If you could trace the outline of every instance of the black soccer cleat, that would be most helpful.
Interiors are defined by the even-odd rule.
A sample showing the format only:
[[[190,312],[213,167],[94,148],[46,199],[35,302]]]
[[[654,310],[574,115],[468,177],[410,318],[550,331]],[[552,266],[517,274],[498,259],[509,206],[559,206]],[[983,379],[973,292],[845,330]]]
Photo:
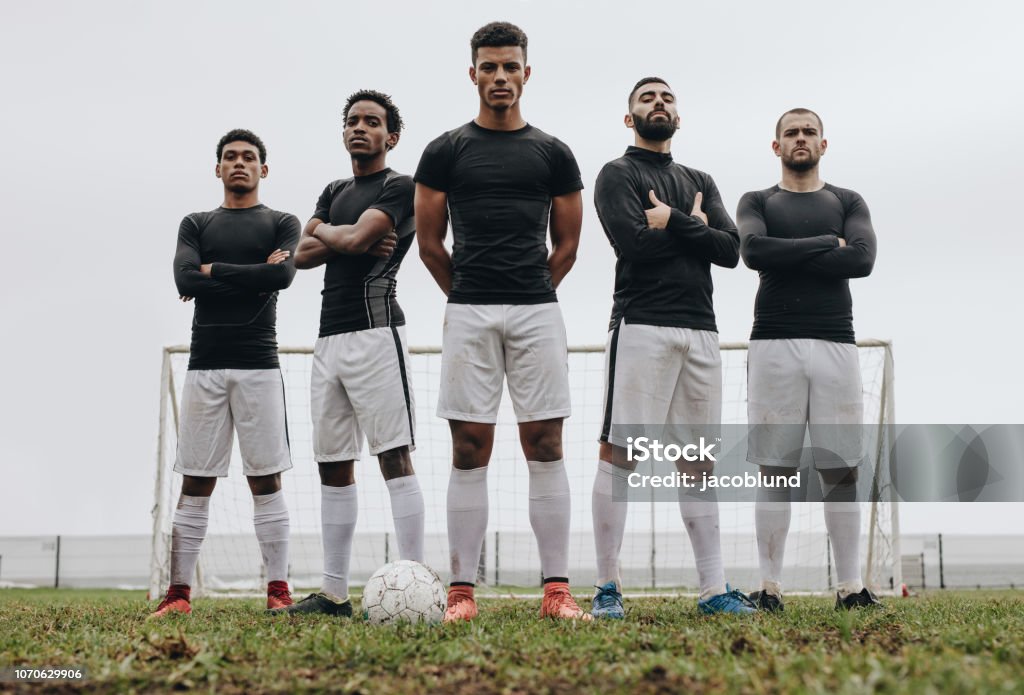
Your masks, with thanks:
[[[350,618],[353,612],[351,600],[347,599],[341,603],[335,602],[322,593],[314,593],[291,605],[282,608],[267,610],[266,613],[272,615],[286,615],[319,614]]]
[[[759,611],[772,613],[784,611],[784,604],[781,598],[774,595],[766,591],[759,590],[751,593],[749,597]]]
[[[858,608],[882,608],[883,604],[878,599],[869,589],[865,587],[860,592],[848,594],[845,598],[841,598],[837,591],[835,610],[850,610]]]

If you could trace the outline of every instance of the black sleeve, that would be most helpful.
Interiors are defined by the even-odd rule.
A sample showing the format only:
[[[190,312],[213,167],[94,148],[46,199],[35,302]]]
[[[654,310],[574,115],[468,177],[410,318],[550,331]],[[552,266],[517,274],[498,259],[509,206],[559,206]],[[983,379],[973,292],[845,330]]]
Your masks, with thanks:
[[[558,139],[554,139],[552,146],[552,164],[551,179],[549,184],[550,196],[555,197],[582,190],[584,187],[577,162],[569,147]]]
[[[251,297],[253,293],[244,291],[232,285],[205,275],[199,270],[202,263],[199,239],[199,227],[190,214],[184,218],[180,224],[173,266],[174,279],[179,295],[197,298],[213,298]]]
[[[445,133],[428,144],[422,155],[413,180],[439,191],[448,192],[450,185],[451,169],[453,162],[452,146],[449,135]]]
[[[638,191],[639,187],[625,171],[613,165],[606,165],[599,174],[595,186],[595,207],[606,234],[617,254],[627,261],[638,262],[656,260],[679,255],[684,251],[676,236],[665,229],[651,229],[648,225],[643,202],[646,198],[648,191]]]
[[[830,234],[800,239],[786,239],[767,236],[767,226],[764,214],[764,196],[758,192],[747,192],[740,200],[737,211],[737,220],[741,242],[740,251],[745,264],[753,270],[772,270],[790,268],[816,256],[837,248],[838,238]]]
[[[877,242],[867,205],[860,195],[852,192],[844,195],[845,218],[843,228],[843,236],[847,246],[836,248],[812,258],[801,265],[802,270],[818,275],[837,279],[866,277],[872,272],[877,252]]]
[[[673,208],[667,228],[671,232],[681,238],[695,255],[722,267],[734,268],[739,262],[739,235],[735,224],[726,211],[719,192],[712,178],[708,175],[703,185],[703,209],[708,219],[707,226],[698,218],[677,209]]]
[[[264,263],[248,264],[212,263],[211,276],[239,287],[259,293],[268,293],[288,288],[293,281],[296,271],[293,258],[301,231],[300,221],[293,215],[282,213],[277,222],[276,244],[275,249],[287,250],[291,252],[285,261],[275,264]]]
[[[415,190],[413,180],[407,176],[395,176],[386,181],[378,197],[368,208],[380,210],[390,216],[395,227],[396,227],[413,214],[414,194]]]
[[[317,200],[314,212],[311,218],[319,219],[323,222],[330,223],[330,209],[333,197],[334,183],[327,185]]]

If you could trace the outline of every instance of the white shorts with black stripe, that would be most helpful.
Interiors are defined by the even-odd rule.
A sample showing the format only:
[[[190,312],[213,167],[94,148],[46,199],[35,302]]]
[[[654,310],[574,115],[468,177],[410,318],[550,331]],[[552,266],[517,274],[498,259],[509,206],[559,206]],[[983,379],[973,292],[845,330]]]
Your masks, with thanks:
[[[292,468],[288,439],[283,380],[279,369],[246,369],[188,370],[182,395],[175,471],[185,475],[200,477],[226,477],[228,473],[234,435],[237,430],[239,448],[243,463],[243,473],[247,476],[266,476]]]
[[[382,327],[320,337],[315,343],[311,380],[311,402],[314,457],[317,462],[333,462],[359,459],[363,448],[363,438],[365,434],[370,454],[375,455],[403,446],[415,449],[415,410],[404,327]]]
[[[722,387],[718,332],[686,328],[631,324],[622,320],[617,328],[609,333],[606,347],[604,416],[600,440],[622,447],[627,447],[626,437],[645,436],[658,439],[664,443],[690,443],[702,436],[709,439],[720,435]]]
[[[806,434],[813,449],[815,467],[819,469],[852,467],[860,464],[863,457],[863,392],[857,345],[814,339],[760,339],[750,341],[748,356],[748,419],[750,426],[747,460],[752,463],[776,467],[798,467],[804,449]]]

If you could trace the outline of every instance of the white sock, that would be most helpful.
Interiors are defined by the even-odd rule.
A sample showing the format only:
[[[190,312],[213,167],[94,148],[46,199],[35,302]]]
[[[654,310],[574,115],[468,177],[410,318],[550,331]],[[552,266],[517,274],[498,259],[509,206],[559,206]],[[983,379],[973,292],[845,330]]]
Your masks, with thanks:
[[[836,567],[839,594],[844,597],[851,593],[859,593],[863,588],[859,555],[861,511],[859,502],[825,502],[824,507],[824,517],[830,540]]]
[[[210,497],[198,497],[181,494],[174,514],[172,528],[171,573],[170,584],[191,586],[202,542],[206,534],[208,525]]]
[[[391,507],[399,550],[399,557],[404,560],[423,561],[423,546],[425,509],[423,495],[417,478],[415,474],[385,481],[390,495]]]
[[[348,577],[351,555],[352,542],[358,514],[358,500],[356,483],[345,487],[337,487],[321,485],[322,499],[322,516],[324,571],[322,591],[342,601],[348,597]]]
[[[288,581],[288,558],[290,531],[289,515],[282,489],[274,493],[266,495],[253,495],[254,509],[254,526],[267,574],[267,581]]]
[[[620,554],[627,516],[628,504],[626,500],[613,500],[614,491],[618,477],[625,481],[629,471],[600,459],[594,482],[592,497],[592,513],[598,578],[597,585],[602,586],[612,580],[621,591]]]
[[[476,583],[480,555],[487,525],[488,513],[487,466],[466,471],[452,467],[447,494],[447,518],[451,568],[451,582]]]
[[[542,578],[556,577],[568,578],[568,556],[571,509],[571,498],[568,479],[563,459],[549,462],[527,461],[529,473],[529,519],[537,541],[541,563]]]
[[[726,592],[720,537],[719,510],[717,498],[712,495],[707,495],[702,499],[680,492],[679,503],[680,512],[693,549],[700,586],[700,599],[703,600]]]
[[[759,559],[759,564],[762,590],[781,598],[782,594],[781,579],[786,542],[791,520],[791,506],[788,489],[759,488],[755,505],[755,525]]]

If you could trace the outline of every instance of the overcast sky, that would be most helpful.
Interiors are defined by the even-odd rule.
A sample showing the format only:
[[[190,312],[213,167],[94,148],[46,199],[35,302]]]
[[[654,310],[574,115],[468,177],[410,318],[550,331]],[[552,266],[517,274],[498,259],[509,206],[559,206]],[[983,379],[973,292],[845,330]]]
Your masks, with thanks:
[[[307,219],[325,182],[351,173],[340,139],[340,110],[348,93],[367,86],[393,94],[408,126],[389,164],[411,174],[427,141],[475,116],[478,97],[467,76],[470,34],[487,20],[510,19],[529,33],[532,74],[523,98],[526,120],[564,140],[576,153],[586,187],[583,237],[577,265],[559,291],[571,344],[604,342],[613,276],[613,257],[592,209],[593,182],[601,166],[632,142],[622,123],[627,92],[638,78],[654,73],[667,79],[678,93],[682,127],[672,146],[676,159],[713,175],[731,212],[744,191],[769,187],[780,177],[770,146],[775,121],[785,109],[804,105],[821,113],[830,145],[821,167],[825,180],[861,192],[871,210],[880,248],[873,276],[853,283],[856,334],[895,341],[897,420],[908,423],[1023,423],[1019,368],[1022,238],[1016,212],[1024,165],[1021,10],[1011,2],[599,3],[416,3],[398,0],[388,3],[296,2],[0,2],[2,200],[7,264],[1,278],[3,391],[0,397],[0,535],[148,533],[150,526],[161,347],[189,340],[191,307],[178,303],[170,271],[176,231],[184,213],[217,207],[223,192],[213,174],[215,143],[231,127],[248,127],[268,144],[270,175],[261,188],[263,203]],[[398,276],[412,344],[439,344],[444,298],[412,252]],[[952,509],[904,505],[904,531],[999,531],[1010,513],[1022,519],[1019,505]],[[303,272],[279,300],[279,341],[286,345],[311,345],[317,329],[321,272]],[[742,267],[715,271],[717,317],[722,341],[748,338],[757,276]]]

